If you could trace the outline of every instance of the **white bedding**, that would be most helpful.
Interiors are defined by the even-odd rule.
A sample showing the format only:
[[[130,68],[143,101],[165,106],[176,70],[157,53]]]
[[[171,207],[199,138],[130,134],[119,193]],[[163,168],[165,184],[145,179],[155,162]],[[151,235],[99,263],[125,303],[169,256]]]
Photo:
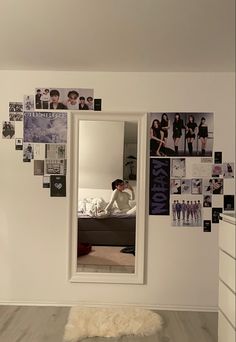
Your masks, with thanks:
[[[100,198],[87,198],[78,201],[78,217],[89,218],[97,218],[116,217],[123,218],[133,216],[135,216],[135,213],[131,215],[123,212],[121,212],[116,208],[115,207],[111,213],[106,212],[105,209],[108,203],[103,198],[99,197]]]

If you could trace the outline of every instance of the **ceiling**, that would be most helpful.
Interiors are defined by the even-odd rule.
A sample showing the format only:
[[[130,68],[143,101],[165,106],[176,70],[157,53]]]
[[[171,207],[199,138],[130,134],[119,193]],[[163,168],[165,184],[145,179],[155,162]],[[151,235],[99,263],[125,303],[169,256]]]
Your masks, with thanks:
[[[235,59],[235,0],[42,0],[38,1],[30,0],[0,0],[0,69],[55,70],[104,71],[144,71],[148,72],[187,71],[234,71]]]

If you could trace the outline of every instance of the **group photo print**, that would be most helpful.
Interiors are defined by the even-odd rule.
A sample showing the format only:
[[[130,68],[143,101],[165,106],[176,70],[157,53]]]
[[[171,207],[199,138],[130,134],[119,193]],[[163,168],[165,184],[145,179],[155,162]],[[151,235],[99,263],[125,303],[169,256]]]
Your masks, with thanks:
[[[213,149],[214,130],[213,119],[213,113],[202,113],[198,112],[188,113],[175,113],[171,112],[169,113],[150,113],[149,117],[150,139],[150,156],[192,156],[211,157]]]

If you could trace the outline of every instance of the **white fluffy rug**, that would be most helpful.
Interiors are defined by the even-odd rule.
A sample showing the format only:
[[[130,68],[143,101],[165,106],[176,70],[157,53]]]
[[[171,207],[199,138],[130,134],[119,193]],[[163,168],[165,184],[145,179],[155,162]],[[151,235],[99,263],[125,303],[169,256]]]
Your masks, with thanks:
[[[151,311],[133,307],[111,308],[100,308],[78,307],[73,307],[70,311],[67,324],[65,328],[64,341],[71,342],[76,342],[88,337],[118,337],[126,335],[134,335],[145,336],[152,335],[161,330],[162,324],[162,320],[159,315]]]

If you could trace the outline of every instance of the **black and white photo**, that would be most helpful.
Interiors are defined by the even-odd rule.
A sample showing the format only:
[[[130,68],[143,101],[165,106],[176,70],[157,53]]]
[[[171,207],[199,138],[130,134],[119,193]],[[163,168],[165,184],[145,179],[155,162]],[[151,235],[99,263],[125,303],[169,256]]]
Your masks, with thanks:
[[[212,207],[212,196],[210,195],[204,195],[203,198],[203,207],[207,208]]]
[[[23,119],[23,103],[21,102],[9,102],[9,120],[12,121],[22,121]]]
[[[15,150],[23,150],[23,139],[21,138],[15,138]]]
[[[203,179],[203,195],[211,195],[213,192],[213,179]]]
[[[44,175],[44,160],[34,160],[34,175]]]
[[[191,193],[195,195],[198,194],[202,194],[202,179],[200,178],[195,178],[191,179]]]
[[[219,195],[223,194],[224,186],[224,181],[223,179],[219,179],[215,178],[216,179],[212,179],[212,194],[215,195]]]
[[[170,184],[170,190],[171,194],[177,194],[175,195],[179,194],[180,196],[181,192],[181,180],[179,179],[171,179]]]
[[[215,151],[214,154],[214,163],[217,164],[222,164],[222,152],[220,151]]]
[[[15,137],[15,123],[10,121],[3,121],[2,124],[2,138],[5,139],[11,139]]]
[[[34,111],[34,95],[24,95],[23,102],[23,110],[26,111]]]
[[[52,160],[46,159],[44,163],[45,171],[44,169],[44,174],[47,175],[65,175],[66,173],[66,160],[62,159],[63,160],[57,159],[59,160]]]
[[[185,158],[172,158],[171,161],[171,177],[174,178],[184,178],[186,175],[186,167]]]
[[[206,232],[211,232],[211,220],[204,220],[203,223],[203,231]]]
[[[186,194],[191,194],[191,180],[189,179],[181,179],[181,194],[185,195]]]
[[[32,159],[34,159],[34,148],[33,144],[29,143],[23,143],[23,161],[26,162],[31,162]]]
[[[45,158],[48,159],[66,159],[66,145],[64,144],[46,144],[45,147]]]
[[[224,212],[222,211],[224,210],[220,207],[213,207],[212,210],[212,223],[219,223],[220,217],[220,213]]]
[[[223,177],[226,178],[234,178],[234,163],[232,162],[226,162],[228,163],[223,163]]]

